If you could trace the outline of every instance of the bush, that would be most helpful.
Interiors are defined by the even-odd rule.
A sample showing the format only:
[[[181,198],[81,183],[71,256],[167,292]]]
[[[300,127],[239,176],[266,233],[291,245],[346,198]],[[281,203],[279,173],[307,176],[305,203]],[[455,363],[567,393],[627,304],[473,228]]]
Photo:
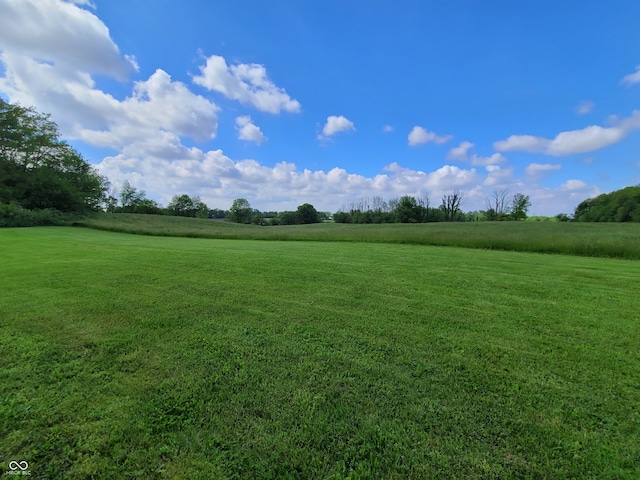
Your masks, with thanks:
[[[0,227],[20,227],[43,226],[68,225],[78,218],[76,215],[61,212],[54,209],[32,210],[26,209],[14,202],[7,204],[0,202]]]

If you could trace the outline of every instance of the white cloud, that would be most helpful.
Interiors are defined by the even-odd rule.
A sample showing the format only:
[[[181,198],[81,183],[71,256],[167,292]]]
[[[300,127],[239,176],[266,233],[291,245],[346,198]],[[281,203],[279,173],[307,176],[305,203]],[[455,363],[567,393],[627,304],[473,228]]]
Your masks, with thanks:
[[[636,72],[627,75],[622,78],[620,82],[621,84],[625,84],[629,86],[636,83],[640,83],[640,66],[639,64],[636,68]]]
[[[591,112],[595,106],[595,103],[592,101],[582,101],[577,105],[576,109],[576,113],[582,115],[587,114]]]
[[[458,147],[454,147],[449,151],[447,155],[447,159],[451,159],[463,161],[468,161],[468,152],[474,145],[473,143],[466,141],[462,141]]]
[[[133,57],[121,54],[117,46],[110,37],[108,27],[90,11],[84,9],[73,3],[56,0],[5,0],[0,3],[0,50],[50,63],[68,69],[109,75],[122,80],[139,69]],[[75,2],[89,5],[89,2]]]
[[[447,142],[453,137],[450,135],[439,136],[433,132],[428,131],[424,128],[420,126],[414,126],[408,136],[408,143],[410,146],[414,146],[431,142],[438,144],[442,144]]]
[[[482,166],[493,165],[506,162],[507,159],[499,153],[495,153],[488,157],[482,157],[476,154],[469,154],[469,150],[474,147],[473,143],[466,141],[462,141],[458,147],[454,147],[447,153],[447,159],[451,159],[468,162],[475,166]]]
[[[136,82],[131,96],[120,102],[105,94],[103,99],[96,91],[85,92],[86,102],[80,106],[100,118],[103,128],[94,128],[76,127],[72,133],[73,136],[93,145],[109,147],[119,149],[140,143],[153,142],[156,138],[171,135],[177,137],[190,137],[198,141],[206,141],[216,137],[217,131],[217,106],[201,96],[193,94],[184,83],[172,81],[170,76],[162,70],[157,70],[148,80]],[[179,143],[178,139],[172,143]]]
[[[240,64],[228,66],[223,56],[212,55],[206,59],[206,65],[200,67],[201,75],[193,77],[194,83],[214,91],[221,93],[229,99],[236,100],[245,105],[250,105],[261,111],[277,114],[283,110],[290,112],[297,113],[301,111],[301,106],[299,102],[288,95],[285,90],[276,86],[267,76],[266,68],[259,64]]]
[[[617,124],[611,127],[604,127],[593,125],[580,130],[567,131],[559,133],[554,139],[550,139],[528,135],[513,135],[506,139],[494,143],[494,148],[499,151],[514,151],[518,150],[555,156],[561,156],[594,151],[616,143],[623,139],[630,131],[640,129],[640,111],[635,110],[629,118],[621,120],[615,120]]]
[[[5,68],[5,76],[0,79],[0,89],[8,94],[10,101],[35,106],[41,111],[51,113],[64,136],[82,140],[92,145],[105,147],[120,148],[131,143],[151,141],[163,131],[204,141],[214,138],[217,132],[217,106],[203,97],[192,93],[184,83],[172,81],[167,73],[159,69],[145,81],[135,82],[130,96],[121,101],[95,87],[92,77],[86,72],[38,61],[22,55],[7,52],[0,54],[0,58]]]
[[[473,154],[470,158],[471,164],[477,166],[484,166],[493,165],[506,162],[507,160],[501,153],[495,153],[488,157],[483,157]]]
[[[355,129],[354,123],[349,120],[344,116],[340,115],[341,116],[329,116],[322,130],[322,133],[317,136],[318,139],[326,139],[340,132],[345,131],[354,131]]]
[[[583,181],[575,179],[570,179],[561,185],[560,189],[566,191],[583,191],[589,188],[589,185]]]
[[[79,5],[85,5],[93,9],[96,9],[96,6],[93,0],[65,0],[68,2],[73,3]]]
[[[487,170],[487,175],[482,185],[488,186],[492,186],[494,187],[500,185],[502,186],[513,183],[513,174],[514,170],[513,167],[503,168],[494,164],[490,164],[485,166],[486,172]]]
[[[531,163],[525,168],[525,172],[527,176],[535,178],[539,178],[551,171],[561,170],[561,164],[547,164]]]
[[[434,199],[454,189],[470,190],[483,180],[475,169],[468,170],[446,165],[431,172],[424,172],[405,168],[396,163],[391,163],[384,168],[382,173],[369,177],[349,172],[341,168],[334,168],[328,171],[300,169],[293,163],[281,162],[272,167],[265,166],[255,160],[232,160],[220,150],[205,151],[195,148],[187,149],[182,147],[182,158],[174,155],[179,151],[174,147],[159,148],[155,144],[155,150],[138,151],[130,150],[106,158],[95,166],[117,186],[127,179],[138,188],[145,190],[149,197],[166,204],[173,195],[180,193],[199,194],[210,207],[229,208],[234,198],[245,197],[257,208],[264,210],[288,210],[306,202],[312,203],[317,209],[336,211],[344,204],[364,196],[381,196],[388,199],[408,195],[421,195],[427,191]]]
[[[383,128],[383,132],[389,133],[394,131],[394,127],[390,125],[384,125]]]
[[[50,113],[64,137],[81,140],[92,145],[117,149],[147,149],[151,144],[166,145],[175,152],[182,136],[204,141],[214,138],[217,132],[217,106],[203,97],[192,93],[185,84],[173,81],[167,73],[159,69],[147,79],[135,82],[130,96],[121,101],[95,87],[94,74],[107,74],[121,80],[138,68],[129,57],[121,55],[117,46],[110,37],[108,28],[90,11],[83,9],[79,5],[91,6],[92,2],[77,0],[73,3],[53,0],[9,0],[0,3],[0,60],[4,71],[0,81],[0,90],[6,94],[10,101],[34,106],[40,111]]]
[[[260,129],[259,127],[252,123],[252,120],[250,116],[238,116],[235,122],[238,135],[239,139],[253,142],[259,145],[268,139],[267,138]]]
[[[516,151],[520,150],[532,152],[539,152],[543,151],[545,146],[549,143],[549,140],[529,135],[512,135],[505,140],[495,142],[493,146],[496,150],[503,151]]]

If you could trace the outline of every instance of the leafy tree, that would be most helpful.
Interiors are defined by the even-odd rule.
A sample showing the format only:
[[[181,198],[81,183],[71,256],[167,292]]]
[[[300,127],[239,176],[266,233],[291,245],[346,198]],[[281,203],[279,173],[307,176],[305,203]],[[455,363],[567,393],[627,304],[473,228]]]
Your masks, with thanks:
[[[560,213],[555,216],[555,220],[561,222],[568,222],[572,221],[572,218],[568,215],[564,213]]]
[[[99,174],[84,160],[80,154],[60,138],[57,126],[51,119],[49,115],[41,114],[32,109],[9,103],[0,98],[0,203],[14,203],[28,210],[53,209],[65,212],[82,212],[100,209],[104,202],[108,186],[108,180]]]
[[[421,219],[421,209],[414,197],[410,196],[402,196],[399,200],[395,208],[395,213],[396,221],[400,223],[418,223]]]
[[[120,207],[120,211],[126,213],[131,213],[135,212],[136,207],[138,203],[145,199],[145,194],[144,190],[139,190],[131,185],[128,180],[125,180],[120,191],[119,195]]]
[[[603,194],[595,198],[585,200],[579,204],[574,213],[574,220],[584,222],[640,222],[640,186],[633,186],[617,190],[607,194]]]
[[[227,217],[229,213],[229,211],[215,208],[216,209],[210,209],[208,212],[208,218],[213,219],[222,219]]]
[[[206,204],[202,202],[199,196],[190,197],[189,195],[184,194],[174,196],[167,207],[167,211],[172,215],[177,216],[207,218],[209,214],[209,210]]]
[[[300,223],[299,216],[297,211],[285,211],[280,214],[279,220],[281,225],[296,225]]]
[[[114,192],[108,196],[105,202],[107,211],[115,213],[155,214],[158,215],[165,213],[159,204],[153,200],[146,198],[146,194],[144,190],[139,190],[128,182],[128,180],[125,180],[119,193]],[[117,205],[119,200],[120,206]]]
[[[245,198],[239,198],[235,199],[229,211],[228,219],[233,222],[238,223],[242,223],[247,224],[251,222],[251,218],[253,213],[250,203]]]
[[[335,223],[350,223],[351,219],[349,213],[341,211],[339,211],[333,214],[333,218]]]
[[[173,196],[170,202],[167,207],[167,209],[171,215],[178,216],[182,216],[191,217],[195,216],[194,213],[194,205],[193,201],[189,195],[184,194],[182,195],[177,195]]]
[[[319,216],[317,211],[310,203],[305,203],[297,208],[297,212],[298,218],[299,223],[304,224],[319,223]]]
[[[528,211],[531,205],[530,198],[520,193],[516,193],[512,199],[512,203],[510,211],[510,215],[513,220],[526,220]]]
[[[147,198],[143,198],[138,201],[135,206],[134,213],[162,215],[164,212],[160,205],[155,201]]]

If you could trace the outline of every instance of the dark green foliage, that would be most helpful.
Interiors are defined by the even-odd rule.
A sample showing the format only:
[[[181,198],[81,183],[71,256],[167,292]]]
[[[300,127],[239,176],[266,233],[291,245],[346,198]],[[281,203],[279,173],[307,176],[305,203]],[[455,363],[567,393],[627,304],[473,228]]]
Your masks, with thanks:
[[[125,180],[120,191],[116,198],[116,193],[108,196],[106,202],[107,206],[106,210],[110,213],[127,213],[148,214],[161,215],[166,213],[156,201],[146,198],[146,194],[144,190],[139,190],[135,187]]]
[[[167,211],[172,215],[179,216],[204,218],[208,218],[209,210],[206,204],[202,202],[199,196],[190,197],[189,195],[184,194],[179,196],[178,195],[174,196],[167,207]]]
[[[397,222],[402,223],[419,223],[422,219],[422,210],[413,196],[402,196],[400,199],[395,209],[395,217]]]
[[[28,210],[47,210],[54,209],[63,212],[85,212],[100,209],[104,201],[109,181],[100,175],[70,146],[59,138],[57,126],[48,115],[39,114],[34,110],[11,104],[0,99],[0,202],[7,204],[15,203]]]
[[[251,223],[251,219],[253,214],[253,211],[250,204],[245,198],[239,198],[235,199],[230,209],[227,217],[230,222],[247,224]]]
[[[20,227],[47,226],[68,225],[79,218],[77,214],[63,212],[54,209],[32,210],[26,209],[15,203],[5,204],[0,202],[0,227]]]
[[[294,211],[284,211],[279,216],[279,224],[284,225],[296,225],[300,223],[299,219],[298,212]]]
[[[580,203],[576,209],[574,215],[575,220],[581,222],[640,222],[640,186],[632,186],[606,194],[603,194],[595,198],[586,200]]]
[[[369,205],[369,198],[362,199],[356,204],[352,204],[348,212],[346,208],[334,214],[332,219],[337,223],[368,224],[399,223],[419,223],[440,221],[444,220],[441,209],[429,207],[429,203],[428,198],[417,199],[411,196],[405,196],[385,203],[380,197],[373,197],[373,205]]]
[[[513,197],[512,201],[512,205],[510,210],[510,214],[513,220],[526,220],[528,211],[531,205],[530,198],[520,193],[516,193]]]
[[[333,214],[333,218],[334,222],[339,223],[351,223],[351,217],[349,213],[340,211]]]
[[[310,224],[319,222],[319,216],[317,211],[310,203],[305,203],[297,208],[298,220],[300,224]]]
[[[568,222],[572,221],[572,218],[568,215],[564,213],[560,213],[555,216],[555,219],[560,222]]]
[[[223,219],[227,217],[229,213],[229,211],[216,208],[212,209],[210,209],[208,213],[208,218],[213,219]]]

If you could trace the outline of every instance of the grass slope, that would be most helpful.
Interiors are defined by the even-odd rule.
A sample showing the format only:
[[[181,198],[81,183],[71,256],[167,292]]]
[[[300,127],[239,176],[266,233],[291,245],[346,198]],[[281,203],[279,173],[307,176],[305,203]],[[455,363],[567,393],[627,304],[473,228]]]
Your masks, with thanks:
[[[338,241],[451,246],[504,250],[570,254],[586,256],[640,259],[640,224],[533,222],[481,222],[459,223],[355,225],[328,223],[309,225],[268,227],[235,224],[228,222],[166,216],[126,214],[101,214],[81,220],[77,225],[104,230],[148,235],[232,239]]]
[[[32,478],[303,478],[307,479],[368,478],[638,478],[640,474],[640,324],[640,263],[631,261],[372,243],[267,242],[146,237],[74,228],[1,229],[0,304],[0,459],[29,462]]]

